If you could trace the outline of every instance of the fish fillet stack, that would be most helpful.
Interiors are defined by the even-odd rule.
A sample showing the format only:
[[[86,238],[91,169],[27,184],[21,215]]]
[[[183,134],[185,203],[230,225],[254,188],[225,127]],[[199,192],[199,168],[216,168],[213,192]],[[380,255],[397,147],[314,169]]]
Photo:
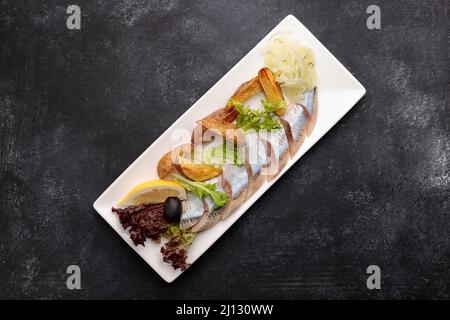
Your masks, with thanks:
[[[234,121],[237,115],[235,108],[230,104],[199,121],[194,131],[191,145],[183,145],[173,150],[193,150],[200,142],[194,137],[198,135],[203,136],[207,134],[217,135],[236,145],[242,146],[245,151],[245,160],[243,165],[238,165],[231,163],[226,163],[221,166],[222,171],[220,175],[202,182],[216,184],[216,190],[225,192],[230,200],[224,207],[216,209],[211,198],[206,197],[203,201],[192,192],[187,192],[187,199],[182,202],[183,210],[180,222],[180,229],[191,229],[194,233],[210,228],[220,221],[229,217],[244,201],[252,196],[265,182],[270,181],[280,173],[287,163],[289,159],[295,156],[306,137],[310,135],[316,123],[318,111],[317,90],[314,89],[303,94],[303,101],[298,104],[288,106],[283,112],[277,115],[282,125],[281,128],[265,132],[259,131],[252,131],[244,132],[235,126]],[[271,94],[266,87],[260,71],[259,76],[244,83],[239,87],[230,100],[242,103],[259,92],[264,91],[266,98],[270,101]],[[160,161],[158,165],[158,173],[161,178],[168,178],[172,172],[177,172],[177,167],[168,160],[168,153]],[[206,141],[211,141],[211,137],[207,137]],[[282,94],[280,89],[278,95]]]

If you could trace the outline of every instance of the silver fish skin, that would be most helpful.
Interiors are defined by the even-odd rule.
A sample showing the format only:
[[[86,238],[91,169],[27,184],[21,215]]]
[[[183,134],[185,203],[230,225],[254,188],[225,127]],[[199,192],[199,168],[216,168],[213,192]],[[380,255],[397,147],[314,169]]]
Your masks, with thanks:
[[[289,157],[289,144],[286,132],[283,126],[279,129],[272,130],[262,133],[260,130],[260,136],[264,140],[270,145],[271,155],[270,165],[265,171],[268,180],[272,180],[285,166]]]
[[[303,99],[302,103],[305,107],[306,110],[311,117],[314,113],[314,103],[315,89],[308,91],[303,94]]]
[[[203,201],[192,192],[188,191],[186,200],[182,201],[182,213],[180,219],[180,230],[184,230],[188,229],[192,227],[200,221],[205,211],[205,207]]]
[[[211,198],[207,196],[204,200],[204,206],[205,210],[203,216],[197,224],[192,227],[192,232],[197,232],[208,229],[217,223],[220,219],[225,209],[227,209],[228,204],[224,207],[217,209],[214,208],[215,204]],[[223,181],[222,176],[220,176],[203,182],[205,183],[212,184],[216,184],[216,191],[221,191],[227,193],[223,186]]]
[[[255,131],[245,132],[246,159],[246,166],[249,178],[249,185],[247,195],[247,199],[252,196],[255,191],[266,181],[265,177],[262,173],[264,168],[270,164],[270,158],[268,155],[268,148],[266,147],[267,143],[263,143],[263,142],[259,137],[258,132]]]
[[[223,177],[226,183],[226,188],[230,190],[230,198],[228,206],[225,209],[221,217],[222,220],[224,220],[230,216],[234,210],[236,208],[244,201],[247,195],[248,188],[249,184],[249,179],[247,171],[244,165],[240,166],[236,166],[231,164],[225,164],[222,166],[223,172]]]
[[[248,175],[246,170],[244,166],[237,166],[230,164],[223,164],[222,168],[223,170],[223,177],[228,183],[230,187],[231,193],[231,201],[238,199],[243,193],[245,193],[248,186]]]
[[[291,157],[297,152],[304,140],[308,121],[307,114],[302,105],[290,105],[287,109],[284,115],[280,117],[287,134],[289,143],[289,149]]]
[[[315,89],[308,91],[303,94],[303,100],[301,104],[305,109],[307,113],[308,121],[306,131],[306,135],[309,136],[312,132],[314,128],[317,121],[318,115],[318,97],[317,88],[313,88]]]
[[[284,128],[279,128],[281,129],[272,130],[267,133],[267,140],[271,145],[274,152],[275,160],[279,160],[287,153],[289,145],[288,142],[287,136]]]
[[[268,165],[270,161],[266,148],[264,144],[258,136],[258,132],[250,132],[245,134],[246,152],[246,158],[247,162],[251,168],[252,174],[252,178],[256,178],[257,176],[261,174],[262,168]]]

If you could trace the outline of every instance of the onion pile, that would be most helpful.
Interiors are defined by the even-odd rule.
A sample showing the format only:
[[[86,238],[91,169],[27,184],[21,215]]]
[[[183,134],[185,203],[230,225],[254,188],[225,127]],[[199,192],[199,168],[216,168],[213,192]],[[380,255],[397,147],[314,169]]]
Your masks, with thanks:
[[[317,75],[314,67],[315,63],[315,58],[313,50],[304,46],[290,36],[281,34],[271,38],[265,52],[265,66],[269,68],[274,74],[283,91],[284,95],[288,98],[290,103],[298,103],[302,98],[302,94],[307,91],[311,90],[317,85]]]

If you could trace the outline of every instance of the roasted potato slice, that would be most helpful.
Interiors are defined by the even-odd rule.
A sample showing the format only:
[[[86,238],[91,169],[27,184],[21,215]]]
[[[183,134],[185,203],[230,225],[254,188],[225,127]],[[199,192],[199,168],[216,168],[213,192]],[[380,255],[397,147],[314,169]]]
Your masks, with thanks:
[[[177,165],[177,160],[179,156],[187,156],[191,154],[193,148],[191,144],[183,144],[173,149],[165,154],[159,161],[157,167],[157,171],[158,175],[162,180],[172,173],[178,172]]]
[[[240,85],[231,98],[235,101],[239,102],[243,102],[255,95],[262,90],[261,86],[257,77],[249,80]],[[217,110],[206,117],[202,120],[215,119],[219,121],[232,122],[236,119],[238,113],[232,104],[233,103],[228,102],[226,107]]]
[[[258,76],[256,77],[251,79],[247,81],[240,85],[231,98],[233,100],[242,103],[244,102],[255,95],[262,90],[262,89]],[[232,103],[228,102],[227,107],[228,109],[233,107]]]
[[[201,139],[203,142],[205,132],[210,131],[210,136],[218,135],[227,140],[231,140],[236,144],[240,145],[244,143],[241,131],[232,123],[226,121],[219,118],[208,117],[196,122],[199,124],[199,128],[194,129],[193,136],[192,135],[193,144],[195,144],[202,141],[196,141]],[[199,133],[202,136],[198,136]]]
[[[217,110],[206,117],[203,119],[213,118],[218,119],[222,121],[228,122],[232,122],[236,119],[237,115],[237,111],[233,108],[232,107],[230,108],[225,107]]]
[[[284,100],[282,92],[280,87],[276,81],[275,77],[269,68],[262,68],[258,73],[258,78],[266,96],[267,101],[278,105],[276,112],[276,114],[281,115],[285,114],[286,108],[286,104]]]
[[[157,168],[157,172],[160,179],[163,179],[170,174],[177,171],[175,165],[172,160],[172,156],[171,155],[172,151],[169,151],[159,160]]]
[[[176,166],[178,171],[185,176],[190,179],[196,181],[205,181],[213,178],[218,176],[222,174],[221,168],[210,165],[203,164],[199,163],[193,163],[187,159],[181,157],[179,162]]]
[[[238,114],[237,110],[234,107],[227,110],[224,107],[224,112],[221,118],[221,120],[228,122],[232,122],[237,118]]]

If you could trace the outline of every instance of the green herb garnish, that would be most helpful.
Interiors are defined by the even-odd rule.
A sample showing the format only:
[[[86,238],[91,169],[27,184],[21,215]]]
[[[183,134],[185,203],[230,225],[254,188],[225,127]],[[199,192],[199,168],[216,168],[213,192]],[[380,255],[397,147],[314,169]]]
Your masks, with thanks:
[[[226,205],[229,200],[227,195],[223,192],[219,191],[216,191],[216,184],[192,181],[185,178],[178,174],[173,174],[173,177],[186,189],[196,194],[199,198],[203,200],[207,195],[213,200],[214,204],[214,209],[220,208]]]
[[[244,165],[244,154],[245,150],[241,146],[223,143],[218,145],[205,147],[199,153],[197,157],[202,158],[202,163],[210,165],[214,165],[231,164],[238,166]]]
[[[263,100],[261,102],[263,106],[264,110],[258,110],[243,106],[243,104],[230,99],[230,104],[234,105],[239,114],[236,119],[236,125],[244,131],[253,130],[257,131],[262,129],[267,130],[278,129],[282,127],[279,120],[274,113],[277,110],[284,107],[283,105],[271,103]]]
[[[171,224],[166,231],[162,235],[162,237],[170,239],[175,238],[180,241],[179,242],[179,246],[180,248],[185,250],[190,246],[194,239],[195,235],[196,234],[192,232],[187,230],[181,230],[179,226],[179,224]]]

